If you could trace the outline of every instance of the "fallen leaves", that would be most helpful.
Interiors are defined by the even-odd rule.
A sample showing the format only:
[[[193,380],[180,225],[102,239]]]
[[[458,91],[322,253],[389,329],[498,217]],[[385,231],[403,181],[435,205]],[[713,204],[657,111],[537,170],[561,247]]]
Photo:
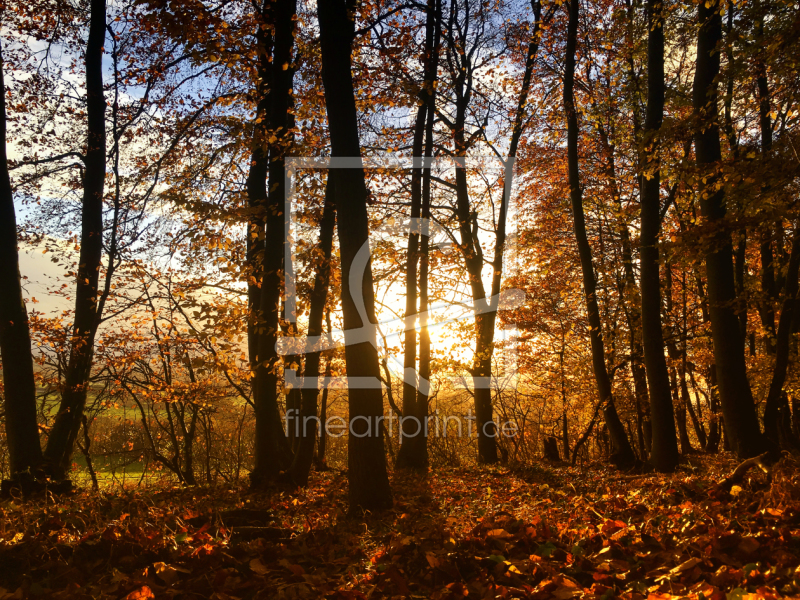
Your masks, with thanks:
[[[346,478],[334,473],[315,474],[308,490],[252,495],[239,488],[133,491],[119,496],[79,494],[58,503],[2,504],[3,528],[0,540],[0,598],[102,599],[197,598],[235,599],[310,598],[374,600],[397,597],[446,599],[465,598],[526,598],[535,600],[606,599],[617,597],[632,600],[775,598],[800,594],[800,480],[795,468],[787,468],[771,486],[757,480],[743,482],[740,494],[709,495],[718,473],[644,477],[608,485],[612,473],[602,470],[580,471],[566,468],[528,469],[519,473],[490,468],[434,471],[426,478],[395,473],[396,509],[361,521],[346,519]]]

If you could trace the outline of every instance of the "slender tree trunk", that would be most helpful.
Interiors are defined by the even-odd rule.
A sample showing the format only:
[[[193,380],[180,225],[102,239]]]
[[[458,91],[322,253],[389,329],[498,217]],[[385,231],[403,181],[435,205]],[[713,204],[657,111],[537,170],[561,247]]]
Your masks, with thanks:
[[[630,333],[631,369],[637,406],[637,431],[639,450],[643,460],[647,460],[650,446],[645,440],[644,430],[645,422],[644,411],[650,404],[642,343],[641,320],[641,299],[634,272],[632,245],[627,223],[620,218],[620,231],[623,265],[625,276],[624,292],[628,300],[629,307],[626,313]],[[639,143],[641,136],[641,129],[639,103],[636,96],[639,95],[639,80],[634,59],[635,12],[636,8],[631,0],[626,0],[627,25],[626,30],[626,61],[628,69],[628,75],[633,91],[631,99],[635,107],[632,112],[634,139]],[[619,213],[623,215],[623,207],[617,183],[613,191]],[[642,192],[643,180],[641,169],[637,161],[637,182],[641,198]],[[612,166],[615,172],[615,165],[612,161]]]
[[[734,19],[735,9],[732,0],[727,0],[727,22],[725,30],[725,45],[727,57],[726,89],[724,96],[724,130],[734,162],[738,160],[740,155],[739,141],[733,120],[733,105],[734,87],[736,72],[736,57],[734,53]],[[739,323],[741,342],[744,346],[747,333],[747,302],[744,278],[747,241],[747,232],[745,228],[737,234],[736,247],[734,254],[734,286],[737,299],[736,310]]]
[[[698,123],[695,135],[695,151],[698,168],[709,175],[699,190],[702,215],[708,223],[718,227],[707,243],[706,260],[709,310],[711,321],[714,352],[727,437],[731,446],[741,459],[758,455],[764,447],[746,369],[743,346],[735,306],[736,300],[733,268],[731,234],[724,226],[725,206],[724,189],[715,190],[718,177],[709,171],[716,168],[721,160],[720,134],[718,122],[717,105],[718,98],[717,81],[720,69],[720,59],[717,47],[721,39],[721,20],[718,0],[708,5],[702,3],[698,5],[699,27],[693,101]]]
[[[417,340],[415,321],[419,310],[424,312],[428,309],[427,289],[428,267],[428,226],[418,227],[420,215],[429,226],[430,219],[430,160],[433,150],[433,123],[435,115],[435,92],[438,68],[441,30],[441,0],[427,0],[425,52],[423,83],[415,128],[412,150],[414,165],[411,184],[411,212],[412,224],[408,240],[406,282],[406,317],[404,349],[403,418],[401,425],[401,443],[397,456],[396,467],[409,468],[421,471],[426,469],[428,464],[427,447],[427,418],[430,366],[430,341],[427,329],[427,315],[422,316],[424,330],[420,335],[420,368],[417,372]],[[417,298],[417,282],[418,276],[420,285],[419,308]]]
[[[36,409],[36,392],[28,317],[21,286],[17,240],[16,217],[6,151],[6,118],[5,89],[3,75],[2,50],[0,47],[0,287],[3,291],[0,295],[0,350],[3,368],[5,422],[11,478],[16,478],[19,473],[36,470],[42,464],[42,453],[39,438]]]
[[[774,303],[777,297],[777,289],[772,247],[772,233],[771,228],[766,222],[760,232],[761,283],[763,298],[759,312],[763,328],[767,334],[766,347],[768,354],[775,355],[777,347],[775,324],[775,316]],[[771,99],[765,64],[759,60],[756,66],[758,72],[757,83],[759,106],[759,122],[761,137],[761,146],[762,156],[766,159],[770,157],[772,146]],[[758,42],[763,43],[763,16],[756,25]],[[761,191],[764,195],[768,190],[768,186],[763,186]]]
[[[270,1],[265,0],[260,12],[260,17],[255,36],[257,56],[257,78],[258,84],[255,91],[258,99],[252,133],[250,163],[246,185],[249,212],[247,246],[248,286],[248,354],[252,371],[256,370],[259,340],[257,324],[259,319],[264,252],[267,196],[267,181],[269,161],[270,101],[269,90],[272,79],[272,55],[273,45],[272,28],[268,26],[273,18]]]
[[[631,369],[637,406],[637,429],[639,433],[639,444],[642,457],[646,458],[647,451],[644,446],[642,414],[641,406],[649,407],[649,398],[647,380],[642,343],[641,306],[641,298],[634,271],[632,246],[627,223],[620,216],[619,229],[624,275],[620,293],[626,302],[625,313],[629,329],[629,343],[631,351]],[[616,173],[615,147],[611,142],[605,129],[599,124],[599,137],[608,158],[607,167],[611,194],[616,200],[617,209],[622,216],[623,208]]]
[[[326,468],[326,457],[327,437],[328,433],[326,428],[329,386],[325,384],[322,391],[319,415],[320,413],[320,429],[315,464],[317,470],[322,470]],[[326,380],[331,376],[331,360],[329,355],[326,365],[324,376]],[[329,320],[329,312],[328,314],[328,322]]]
[[[95,335],[99,324],[98,303],[100,292],[98,285],[103,248],[103,203],[106,166],[106,138],[105,117],[106,103],[104,95],[102,63],[106,26],[106,0],[91,0],[89,32],[85,53],[87,130],[87,149],[84,161],[83,194],[81,221],[81,243],[76,285],[75,309],[69,359],[58,413],[49,435],[45,452],[45,459],[54,478],[66,479],[70,468],[71,458],[86,402],[93,357]]]
[[[89,428],[87,416],[84,414],[82,421],[82,425],[83,441],[76,440],[76,444],[83,455],[86,462],[87,469],[89,472],[92,483],[92,489],[99,492],[99,485],[91,454],[91,440],[88,429]]]
[[[292,142],[290,109],[292,104],[292,85],[294,74],[292,63],[296,8],[296,0],[276,0],[269,9],[273,14],[275,35],[272,64],[282,67],[272,69],[271,87],[269,91],[269,160],[268,165],[269,187],[266,191],[266,232],[262,264],[263,272],[261,287],[258,350],[256,361],[254,404],[256,420],[254,467],[251,477],[252,485],[257,486],[274,479],[292,465],[292,451],[283,429],[278,404],[278,384],[276,343],[279,331],[281,291],[283,286],[285,237],[285,196],[286,188],[285,155]],[[254,185],[259,187],[263,184],[260,178]],[[257,172],[259,178],[264,172]]]
[[[687,288],[686,275],[684,271],[682,275],[681,297],[682,299],[682,323],[681,358],[679,372],[682,400],[688,411],[699,442],[704,451],[707,445],[707,438],[705,430],[696,413],[693,404],[686,381],[686,377],[688,369],[687,343],[688,333]]]
[[[181,415],[181,422],[183,449],[182,471],[184,480],[187,485],[197,485],[194,469],[194,442],[196,437],[198,413],[197,407],[190,404],[186,407],[192,411],[190,425],[187,429],[184,420],[184,415]]]
[[[649,393],[652,434],[650,461],[656,469],[662,472],[672,472],[678,463],[679,457],[674,421],[673,405],[669,392],[669,378],[665,356],[662,329],[658,239],[661,231],[660,182],[660,161],[658,155],[659,134],[663,119],[664,97],[664,42],[662,4],[656,0],[648,0],[647,5],[649,31],[647,60],[648,66],[648,96],[644,132],[641,167],[644,171],[642,185],[640,254],[641,262],[642,335]]]
[[[793,318],[797,310],[798,290],[798,271],[800,267],[800,224],[796,224],[792,240],[792,247],[785,282],[784,296],[775,343],[775,361],[772,378],[767,396],[764,415],[765,434],[769,442],[777,447],[782,445],[779,434],[779,416],[783,386],[785,382],[789,364],[790,354],[790,347],[789,343]]]
[[[589,323],[592,354],[592,362],[598,391],[613,444],[612,462],[621,467],[635,464],[635,456],[622,423],[619,418],[614,401],[611,384],[605,361],[602,328],[596,294],[596,284],[590,244],[587,237],[580,179],[578,149],[578,123],[574,100],[574,90],[575,56],[579,15],[579,7],[578,0],[570,0],[569,5],[569,21],[567,38],[566,63],[564,82],[564,103],[568,127],[568,157],[570,193],[574,220],[574,227],[580,258],[583,277],[583,284]]]
[[[412,147],[413,166],[411,184],[411,221],[408,241],[406,263],[406,294],[404,348],[404,370],[402,390],[401,443],[397,457],[397,467],[424,470],[427,466],[424,454],[419,452],[420,445],[418,439],[422,437],[424,424],[417,419],[417,391],[419,384],[417,369],[417,338],[415,324],[417,316],[417,270],[419,259],[420,231],[418,225],[421,213],[422,197],[422,171],[417,164],[421,159],[427,120],[428,104],[424,103],[418,107]]]
[[[568,462],[570,459],[570,447],[568,421],[568,401],[566,391],[564,362],[565,342],[563,334],[561,350],[559,354],[560,364],[561,386],[562,412],[562,444],[564,461]]]
[[[723,426],[721,422],[722,418],[720,414],[718,388],[716,374],[716,365],[712,364],[709,368],[708,381],[708,393],[710,417],[708,442],[707,445],[707,452],[711,453],[715,453],[719,450],[719,446],[722,438],[722,432]]]
[[[429,294],[428,290],[429,272],[429,247],[430,233],[429,228],[423,228],[420,246],[419,287],[420,332],[419,337],[419,385],[417,391],[417,398],[416,415],[425,426],[422,431],[418,450],[425,464],[428,462],[427,433],[427,423],[429,406],[431,363],[431,343],[428,326]],[[435,97],[432,93],[428,99],[429,103],[428,116],[426,127],[426,142],[425,155],[427,163],[423,173],[423,193],[421,214],[424,222],[430,224],[431,220],[431,171],[429,166],[433,153],[433,128],[435,116]],[[436,0],[437,16],[441,16],[441,0]]]
[[[301,391],[302,401],[300,409],[300,439],[291,469],[292,480],[298,485],[306,486],[311,465],[313,461],[315,438],[317,434],[317,400],[319,393],[318,377],[321,352],[308,347],[305,357],[304,384]],[[321,222],[318,247],[320,255],[320,261],[316,269],[314,287],[311,295],[307,335],[309,339],[322,340],[323,322],[328,295],[330,275],[330,266],[334,232],[336,224],[334,201],[334,191],[330,173],[329,173]]]
[[[387,473],[384,443],[381,430],[383,408],[377,347],[373,281],[369,250],[367,203],[367,192],[363,167],[332,169],[342,269],[342,287],[341,296],[345,335],[345,357],[349,387],[350,426],[348,449],[349,499],[351,515],[363,510],[379,510],[392,506],[392,496]],[[322,72],[333,158],[345,158],[360,162],[361,153],[351,65],[351,49],[354,36],[354,22],[348,12],[354,5],[344,0],[322,0],[318,5],[321,44]]]

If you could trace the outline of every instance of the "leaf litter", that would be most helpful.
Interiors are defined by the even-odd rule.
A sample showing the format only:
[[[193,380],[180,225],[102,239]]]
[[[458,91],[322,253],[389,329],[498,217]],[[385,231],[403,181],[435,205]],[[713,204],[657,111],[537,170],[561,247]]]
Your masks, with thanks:
[[[800,474],[793,459],[783,459],[768,476],[756,471],[729,492],[716,485],[736,464],[728,457],[692,457],[693,464],[672,475],[625,476],[601,466],[583,469],[545,465],[517,469],[482,467],[431,471],[427,476],[394,473],[395,506],[391,511],[348,519],[346,474],[336,472],[313,473],[308,489],[249,493],[245,487],[138,489],[112,493],[79,492],[67,497],[3,502],[0,506],[0,600],[26,598],[143,600],[148,598],[239,600],[262,598],[319,598],[342,600],[406,598],[522,598],[538,600],[590,598],[731,600],[800,597]]]

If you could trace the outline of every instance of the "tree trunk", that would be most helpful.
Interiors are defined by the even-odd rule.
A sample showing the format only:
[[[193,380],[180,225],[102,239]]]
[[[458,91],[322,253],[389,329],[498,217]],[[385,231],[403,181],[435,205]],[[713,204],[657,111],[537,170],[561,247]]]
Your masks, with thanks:
[[[420,320],[419,349],[419,385],[417,390],[416,407],[416,414],[421,422],[427,423],[429,406],[431,362],[431,343],[428,326],[429,295],[428,291],[429,269],[429,249],[430,233],[429,228],[423,228],[420,249],[419,280],[419,309],[421,313]],[[421,213],[424,222],[430,224],[431,220],[431,170],[427,165],[423,172],[422,206]],[[426,160],[430,160],[433,154],[433,128],[435,116],[435,96],[430,94],[429,99],[428,118],[426,128],[426,145],[425,152]],[[419,462],[427,464],[428,460],[427,435],[427,430],[423,428],[417,451],[419,455]],[[437,16],[441,16],[441,3],[437,0]]]
[[[709,432],[706,451],[710,453],[714,453],[718,452],[722,436],[722,426],[720,422],[718,388],[716,374],[716,365],[712,364],[709,368],[708,380],[709,408],[710,413]]]
[[[58,413],[49,435],[45,452],[45,459],[54,479],[66,479],[70,468],[71,458],[86,402],[93,357],[95,335],[99,324],[98,303],[100,292],[98,285],[103,248],[103,203],[106,166],[106,140],[105,117],[106,102],[104,97],[102,64],[106,25],[106,0],[91,0],[89,32],[85,54],[87,130],[87,149],[84,161],[82,214],[81,219],[81,242],[75,294],[75,308],[69,359]]]
[[[686,409],[681,400],[681,399],[675,367],[669,367],[668,374],[673,403],[677,408],[674,412],[674,420],[676,424],[681,446],[681,451],[684,455],[690,453],[692,450],[688,435],[686,415]]]
[[[273,19],[275,35],[272,65],[281,65],[280,69],[273,68],[269,92],[269,158],[268,165],[269,187],[262,190],[264,170],[262,164],[253,175],[260,178],[252,183],[257,195],[253,198],[253,202],[266,202],[266,234],[263,249],[261,292],[254,391],[254,402],[256,425],[254,467],[250,480],[255,487],[279,477],[279,473],[288,469],[292,461],[292,451],[283,429],[278,404],[278,384],[276,344],[280,325],[280,303],[283,284],[286,215],[284,210],[286,187],[285,156],[292,142],[290,109],[292,104],[292,86],[294,71],[292,64],[296,7],[296,0],[277,0],[268,7]],[[262,137],[254,140],[254,145],[266,143]]]
[[[718,0],[708,5],[702,3],[698,5],[699,28],[693,98],[693,103],[697,118],[697,128],[695,134],[695,154],[698,168],[709,176],[699,188],[702,215],[710,225],[716,225],[716,230],[707,241],[706,266],[708,285],[708,297],[714,352],[727,437],[732,449],[743,459],[758,455],[763,451],[764,445],[748,380],[743,346],[735,306],[736,300],[733,268],[731,235],[724,225],[725,207],[724,189],[715,190],[718,177],[710,173],[721,160],[721,152],[717,108],[718,95],[717,80],[720,69],[720,59],[717,47],[721,39],[721,20]]]
[[[435,116],[435,92],[438,70],[441,28],[441,0],[428,0],[426,12],[426,31],[423,81],[412,149],[414,164],[411,185],[411,227],[408,240],[406,281],[406,318],[404,348],[403,419],[401,426],[401,443],[397,456],[396,467],[409,468],[421,471],[427,469],[428,462],[427,447],[427,419],[430,366],[430,341],[427,329],[427,313],[421,319],[424,330],[420,335],[420,368],[417,372],[417,338],[415,324],[418,311],[426,312],[428,308],[427,288],[430,211],[430,161],[433,151],[433,124]],[[418,275],[420,288],[419,308],[417,300],[417,283]],[[420,215],[427,226],[418,227]]]
[[[766,347],[768,354],[774,355],[777,350],[774,303],[777,296],[777,290],[772,248],[772,230],[766,223],[761,231],[760,248],[761,270],[761,283],[763,298],[759,312],[763,327],[767,334]],[[765,65],[759,60],[756,66],[758,72],[757,83],[759,106],[759,122],[761,137],[761,146],[762,156],[768,160],[772,147],[772,127],[770,114],[771,110],[770,93]],[[759,42],[763,44],[763,17],[760,17],[756,25]],[[767,192],[769,186],[764,186],[761,190],[763,194]]]
[[[788,369],[790,356],[790,347],[789,342],[794,314],[797,309],[798,285],[798,271],[800,267],[800,226],[796,225],[792,240],[792,247],[785,282],[784,297],[777,331],[775,347],[775,362],[771,381],[765,405],[764,420],[765,435],[768,441],[776,447],[782,446],[779,434],[779,410],[781,403],[781,397]]]
[[[574,101],[574,86],[575,56],[579,15],[578,0],[570,0],[569,5],[569,17],[564,84],[564,104],[568,126],[568,152],[570,195],[574,219],[574,228],[579,251],[583,278],[583,285],[590,327],[592,362],[600,400],[604,408],[604,414],[614,449],[611,458],[613,463],[621,467],[633,465],[635,461],[635,456],[615,406],[610,379],[605,362],[602,328],[596,295],[596,284],[590,247],[587,235],[580,182],[578,148],[578,124]]]
[[[349,501],[351,514],[358,514],[362,510],[379,510],[392,506],[392,496],[386,469],[385,449],[381,429],[383,406],[377,348],[373,282],[369,251],[367,203],[367,192],[363,167],[332,169],[342,268],[342,287],[341,294],[345,339],[345,358],[347,371],[350,414],[348,453]],[[318,5],[321,44],[322,72],[333,158],[347,158],[360,162],[361,153],[351,65],[351,47],[354,36],[354,23],[349,13],[353,3],[343,0],[322,0]]]
[[[440,15],[441,3],[437,0],[428,0],[427,7],[423,82],[415,126],[412,153],[414,163],[411,175],[411,221],[408,239],[406,270],[406,295],[402,415],[400,436],[401,442],[397,457],[397,467],[423,470],[427,469],[427,437],[426,433],[427,403],[427,389],[423,399],[421,392],[423,387],[427,388],[427,378],[423,381],[417,370],[417,338],[415,324],[418,313],[417,290],[418,268],[420,261],[420,236],[428,233],[428,227],[420,228],[425,182],[429,180],[429,159],[432,153],[432,126],[435,109],[435,84],[437,76],[440,32]],[[422,310],[427,310],[427,302]]]
[[[660,162],[658,154],[659,134],[663,119],[664,97],[664,46],[663,17],[660,3],[655,0],[648,0],[647,9],[649,30],[647,59],[648,67],[648,96],[643,138],[641,167],[644,173],[642,184],[640,253],[641,265],[642,331],[643,345],[649,393],[652,439],[650,462],[660,472],[672,472],[678,463],[679,457],[674,421],[673,405],[669,392],[669,378],[665,356],[662,329],[658,239],[661,231],[660,180]]]
[[[304,384],[301,391],[300,424],[299,442],[290,473],[294,482],[301,486],[306,486],[314,454],[315,438],[317,434],[317,400],[319,393],[319,368],[321,352],[309,347],[305,355]],[[323,322],[328,295],[330,276],[330,268],[334,231],[336,224],[334,201],[334,191],[330,173],[329,173],[321,222],[318,247],[320,255],[320,261],[316,268],[314,285],[310,300],[309,318],[307,334],[310,346],[312,340],[322,340]]]
[[[426,464],[419,464],[417,437],[422,434],[423,425],[416,416],[418,377],[416,366],[417,356],[417,339],[415,325],[417,314],[417,281],[418,253],[420,238],[418,224],[421,212],[422,196],[422,171],[417,167],[422,151],[427,119],[427,104],[423,103],[418,108],[412,146],[412,159],[414,163],[411,175],[411,219],[408,237],[406,264],[406,299],[404,333],[404,371],[402,381],[402,409],[400,433],[400,447],[398,453],[397,468],[425,469]]]
[[[566,461],[570,461],[570,449],[568,419],[568,402],[566,390],[566,382],[564,361],[565,345],[565,338],[562,333],[561,350],[559,354],[561,387],[562,411],[562,430],[561,434],[564,459]]]
[[[3,75],[2,48],[0,48],[0,289],[4,290],[0,296],[0,350],[3,368],[5,426],[9,453],[10,473],[12,480],[20,473],[36,470],[42,464],[42,453],[39,438],[36,409],[36,391],[28,317],[21,286],[17,240],[16,217],[6,151],[6,118],[5,89]]]
[[[99,485],[91,454],[91,440],[88,429],[89,428],[87,416],[84,413],[82,421],[83,442],[76,440],[76,444],[83,455],[86,462],[86,467],[89,472],[92,483],[92,487],[94,491],[99,491]]]
[[[316,456],[315,459],[315,466],[318,470],[322,470],[326,468],[326,456],[327,438],[328,434],[326,425],[327,419],[327,411],[329,390],[329,386],[325,384],[322,391],[319,413],[320,421],[320,430]],[[327,380],[332,375],[331,365],[331,357],[329,355],[323,377]],[[330,319],[328,314],[328,324],[330,332]]]
[[[255,91],[258,99],[253,127],[250,151],[250,163],[246,185],[249,211],[247,245],[248,289],[248,354],[252,371],[256,371],[259,339],[257,332],[261,299],[261,286],[263,270],[267,195],[267,181],[269,161],[269,135],[270,102],[269,89],[272,79],[272,52],[273,46],[272,29],[269,25],[272,18],[269,2],[265,1],[262,8],[255,36],[257,55],[257,87]]]

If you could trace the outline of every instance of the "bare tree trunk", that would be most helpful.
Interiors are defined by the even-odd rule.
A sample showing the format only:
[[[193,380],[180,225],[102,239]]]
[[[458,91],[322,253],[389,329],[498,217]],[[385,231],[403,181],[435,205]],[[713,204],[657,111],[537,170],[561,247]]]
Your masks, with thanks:
[[[420,365],[417,371],[417,339],[414,321],[419,311],[425,313],[428,307],[427,289],[428,283],[428,260],[429,232],[428,227],[417,227],[420,215],[428,225],[430,221],[430,161],[433,151],[433,123],[435,115],[436,82],[438,75],[441,29],[441,0],[428,0],[426,11],[426,30],[423,84],[421,92],[412,151],[415,163],[411,183],[411,210],[412,226],[409,233],[406,280],[406,326],[404,347],[403,421],[401,425],[401,443],[397,456],[396,467],[425,470],[428,464],[427,445],[427,419],[430,366],[430,341],[427,328],[427,314],[421,316],[420,351]],[[417,300],[417,282],[418,276],[420,289],[419,308]],[[416,385],[409,383],[408,379],[415,381]]]
[[[429,271],[429,243],[430,239],[429,230],[423,230],[420,247],[419,286],[419,308],[421,312],[419,342],[419,383],[417,394],[416,415],[427,426],[428,413],[429,407],[431,363],[431,343],[428,326],[429,295],[428,291]],[[423,173],[423,180],[422,217],[430,224],[431,216],[431,173],[430,168],[426,168]],[[425,156],[431,158],[433,153],[433,128],[435,116],[435,98],[432,94],[429,99],[428,121],[426,127],[426,143]],[[419,444],[419,453],[424,456],[422,460],[427,464],[428,459],[427,436],[426,426],[421,433],[422,438]],[[437,0],[437,14],[441,16],[441,2]]]
[[[92,486],[95,491],[99,491],[99,485],[91,454],[91,439],[89,435],[89,428],[87,416],[84,413],[82,421],[83,442],[77,441],[77,444],[86,461],[87,468],[89,472],[92,482]]]
[[[596,284],[590,246],[587,237],[580,180],[578,150],[578,123],[574,100],[574,86],[575,56],[579,18],[579,7],[578,0],[570,0],[569,5],[569,21],[567,38],[566,63],[564,82],[564,104],[568,126],[568,155],[570,192],[574,221],[574,228],[579,251],[583,276],[583,284],[589,322],[593,368],[600,398],[614,448],[611,458],[613,463],[621,467],[633,465],[635,461],[635,456],[622,423],[619,418],[614,401],[611,384],[605,361],[602,328],[596,294]]]
[[[663,120],[664,98],[664,39],[661,3],[656,0],[647,0],[649,38],[647,58],[648,68],[648,95],[642,152],[643,156],[641,167],[645,172],[642,183],[640,255],[641,262],[642,334],[649,393],[652,434],[650,461],[656,469],[662,472],[672,472],[678,463],[679,456],[675,431],[673,405],[669,392],[669,378],[665,356],[662,329],[658,239],[661,231],[660,172],[660,161],[658,155],[659,134]]]
[[[761,231],[760,244],[761,274],[761,283],[763,298],[759,312],[763,327],[767,334],[766,346],[768,354],[774,355],[777,349],[774,304],[777,297],[777,289],[772,247],[772,228],[765,224]],[[771,153],[772,145],[771,100],[768,80],[765,65],[759,60],[756,65],[758,74],[757,81],[762,156],[767,159]],[[764,43],[763,34],[763,17],[760,17],[756,26],[758,43]],[[768,190],[768,186],[763,186],[762,194]]]
[[[268,7],[269,3],[265,0],[260,12],[255,36],[257,57],[256,67],[258,84],[255,91],[258,99],[254,118],[250,152],[250,163],[246,185],[249,213],[247,243],[248,295],[248,354],[252,371],[256,370],[259,340],[257,325],[259,317],[263,270],[266,216],[268,167],[269,163],[270,101],[269,90],[272,79],[272,51],[274,42],[270,25],[272,14]]]
[[[439,0],[428,0],[426,13],[426,30],[423,83],[412,145],[413,166],[411,184],[411,227],[409,232],[406,265],[406,296],[403,392],[402,400],[401,443],[397,456],[397,467],[423,470],[427,469],[427,440],[426,429],[427,407],[427,390],[422,398],[422,388],[427,388],[427,378],[423,381],[417,369],[417,338],[415,324],[418,312],[417,291],[418,267],[420,263],[420,236],[429,232],[420,229],[419,222],[422,210],[425,182],[427,180],[429,193],[429,158],[432,152],[432,126],[435,109],[435,86],[438,68],[441,4]],[[425,275],[427,288],[427,238],[424,247],[426,256]],[[427,309],[427,299],[423,311]]]
[[[290,472],[293,480],[297,485],[303,486],[307,485],[310,468],[313,461],[315,441],[317,434],[316,418],[317,414],[317,400],[319,393],[318,379],[319,375],[320,351],[309,348],[305,354],[304,384],[301,391],[302,401],[299,415],[300,421],[300,433],[298,446]],[[320,261],[316,268],[314,287],[310,299],[309,318],[307,334],[309,339],[322,339],[323,321],[328,294],[330,275],[330,265],[334,232],[336,224],[332,179],[329,173],[320,228],[319,243]]]
[[[369,251],[367,203],[367,192],[363,167],[332,169],[342,269],[342,288],[341,295],[345,336],[345,356],[349,388],[350,426],[348,450],[349,500],[351,515],[363,510],[379,510],[392,506],[392,496],[387,473],[384,443],[381,430],[383,408],[377,347],[373,281]],[[333,157],[360,161],[361,153],[351,65],[351,47],[354,36],[354,23],[348,12],[354,5],[344,0],[324,0],[318,4],[322,61],[322,73]]]
[[[106,26],[106,0],[91,0],[89,32],[85,53],[87,130],[87,149],[84,161],[83,194],[81,221],[81,243],[75,293],[75,309],[68,365],[58,413],[49,435],[45,452],[45,459],[54,479],[65,479],[69,471],[73,449],[79,431],[86,402],[93,357],[95,335],[99,324],[98,303],[100,292],[98,285],[103,248],[103,204],[106,167],[106,136],[105,117],[106,103],[104,95],[102,63]]]
[[[16,217],[6,151],[6,117],[5,88],[3,74],[2,50],[0,47],[0,290],[0,350],[3,368],[5,426],[9,453],[10,475],[13,480],[19,473],[35,471],[42,464],[42,453],[39,438],[36,409],[36,393],[28,316],[22,292],[18,257]]]
[[[327,437],[328,433],[326,425],[327,419],[329,387],[326,383],[323,388],[321,401],[320,412],[321,429],[320,431],[316,459],[316,466],[319,471],[326,467],[326,457]],[[332,356],[330,353],[327,358],[325,372],[324,376],[326,380],[331,377],[332,371]],[[332,343],[332,330],[330,314],[330,310],[326,310],[326,320],[328,340]]]
[[[782,446],[779,434],[779,410],[781,403],[781,395],[786,378],[790,356],[790,347],[789,342],[794,314],[797,310],[798,288],[798,272],[800,268],[800,227],[796,223],[792,241],[792,247],[785,281],[784,298],[781,311],[775,345],[775,364],[766,402],[764,417],[765,434],[769,442],[777,447]]]
[[[281,289],[283,285],[285,234],[285,193],[286,189],[285,156],[292,141],[290,108],[292,104],[292,84],[294,73],[292,66],[296,8],[296,0],[278,0],[269,6],[274,24],[275,37],[272,65],[281,65],[280,69],[273,68],[268,107],[270,128],[268,173],[270,186],[266,190],[266,232],[262,264],[263,272],[258,327],[261,332],[258,337],[254,391],[254,404],[256,420],[256,430],[254,458],[255,462],[251,477],[252,485],[258,486],[276,478],[291,466],[292,452],[281,423],[277,392],[278,378],[276,371],[277,359],[276,344],[279,330]],[[261,195],[262,179],[254,183]]]
[[[711,321],[714,352],[727,437],[732,448],[740,458],[747,458],[761,454],[764,444],[747,375],[743,346],[735,307],[736,299],[732,257],[731,233],[724,226],[725,206],[723,189],[716,190],[717,176],[711,174],[699,188],[702,215],[710,225],[717,224],[716,233],[707,241],[706,264],[709,309]],[[717,47],[721,39],[721,20],[718,0],[707,5],[702,3],[698,5],[699,29],[693,99],[694,109],[698,118],[695,136],[695,153],[698,168],[706,173],[721,161],[721,152],[717,108],[717,79],[720,69],[720,58]]]

